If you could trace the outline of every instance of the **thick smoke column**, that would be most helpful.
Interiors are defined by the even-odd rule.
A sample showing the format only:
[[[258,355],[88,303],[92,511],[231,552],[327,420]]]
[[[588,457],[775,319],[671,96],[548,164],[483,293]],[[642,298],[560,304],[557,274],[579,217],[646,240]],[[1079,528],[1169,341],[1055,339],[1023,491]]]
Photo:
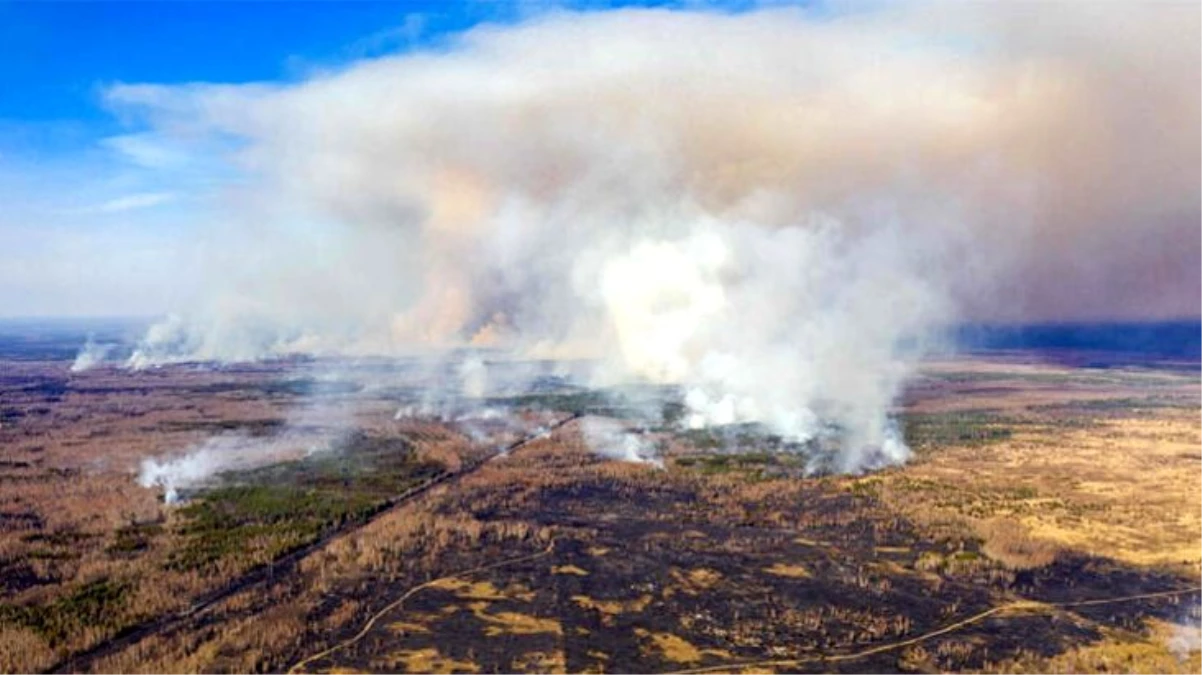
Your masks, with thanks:
[[[112,105],[150,125],[149,138],[217,155],[240,173],[239,187],[224,195],[230,218],[204,235],[212,283],[195,303],[152,330],[130,363],[138,366],[178,358],[243,359],[283,353],[399,353],[421,346],[488,345],[538,357],[599,357],[598,383],[637,378],[682,385],[690,425],[756,421],[795,441],[834,434],[844,447],[838,466],[850,470],[903,459],[906,452],[889,423],[887,411],[931,330],[957,318],[1100,317],[1117,301],[1153,317],[1198,311],[1198,9],[1190,6],[909,6],[820,18],[792,9],[734,14],[657,11],[554,13],[517,26],[476,28],[436,50],[367,61],[289,85],[116,85],[107,94]]]
[[[765,228],[749,222],[720,222],[697,219],[685,240],[641,240],[626,254],[613,257],[601,271],[601,289],[624,367],[653,381],[683,384],[689,427],[759,421],[792,441],[810,441],[828,424],[836,424],[844,450],[837,468],[849,470],[903,460],[908,454],[884,415],[907,372],[897,344],[902,337],[917,335],[945,315],[946,302],[919,273],[907,249],[887,233],[850,238],[842,224],[829,219],[778,228]]]

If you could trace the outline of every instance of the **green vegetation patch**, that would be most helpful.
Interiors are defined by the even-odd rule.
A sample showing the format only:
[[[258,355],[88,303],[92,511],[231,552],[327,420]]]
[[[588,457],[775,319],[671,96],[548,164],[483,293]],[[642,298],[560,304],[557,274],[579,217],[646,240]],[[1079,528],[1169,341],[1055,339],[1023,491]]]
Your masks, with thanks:
[[[362,385],[353,381],[330,380],[303,377],[262,381],[229,381],[217,382],[191,387],[190,391],[202,394],[221,394],[228,393],[261,396],[274,396],[285,397],[335,395],[356,393],[362,390]]]
[[[205,493],[203,498],[194,501],[181,510],[188,522],[180,530],[186,541],[170,556],[168,566],[175,569],[203,569],[222,558],[241,555],[255,548],[265,548],[267,557],[274,557],[294,547],[313,541],[328,529],[345,524],[348,520],[365,518],[379,501],[369,494],[307,488],[301,486],[260,484],[219,487]]]
[[[1012,437],[1015,429],[1026,422],[987,411],[957,411],[944,413],[924,414],[911,413],[904,416],[902,421],[904,436],[908,445],[916,451],[920,451],[952,446],[982,446],[1007,440]]]
[[[754,423],[743,423],[684,430],[678,434],[698,447],[733,447],[753,450],[757,448],[779,448],[783,443],[783,439],[762,425]]]
[[[97,535],[71,530],[63,530],[54,532],[39,532],[27,534],[21,537],[22,541],[32,543],[42,543],[51,546],[73,548],[94,538]]]
[[[386,502],[411,487],[443,471],[441,464],[417,460],[410,444],[405,439],[372,437],[360,433],[350,438],[341,450],[315,454],[306,458],[224,476],[224,484],[199,492],[180,512],[185,522],[177,531],[183,540],[168,558],[169,569],[209,571],[221,559],[254,556],[272,558],[314,541],[327,532],[350,523],[366,520]]]
[[[0,604],[0,623],[21,626],[35,631],[53,646],[84,630],[115,630],[124,625],[122,610],[126,607],[133,584],[127,580],[102,579],[81,586],[73,592],[48,603],[37,605]]]
[[[715,475],[731,473],[738,473],[754,479],[767,478],[777,475],[805,471],[805,457],[790,453],[761,452],[754,452],[687,455],[676,457],[673,461],[676,466],[695,471],[705,475]]]
[[[271,435],[284,427],[285,421],[281,419],[217,419],[213,420],[200,419],[196,420],[168,420],[157,423],[157,428],[163,431],[172,432],[179,431],[183,432],[200,431],[210,434],[225,432],[236,432],[254,437],[262,437]]]
[[[26,534],[21,537],[22,542],[33,545],[21,554],[28,559],[55,560],[73,560],[79,558],[83,551],[90,542],[96,538],[95,534],[83,533],[72,530],[54,532],[39,532]]]
[[[113,543],[105,550],[109,553],[115,555],[131,555],[148,549],[152,540],[157,536],[162,533],[163,529],[159,523],[132,523],[121,527],[116,530]]]
[[[1068,415],[1076,414],[1083,415],[1091,415],[1117,413],[1126,413],[1137,415],[1151,410],[1164,409],[1197,409],[1197,400],[1158,396],[1135,398],[1118,398],[1083,400],[1062,403],[1032,406],[1028,409],[1034,412]]]
[[[520,409],[546,410],[624,418],[630,417],[632,411],[605,392],[598,390],[582,390],[580,391],[535,393],[490,398],[488,403]]]
[[[674,428],[684,416],[686,409],[675,390],[669,388],[649,385],[626,385],[604,389],[567,389],[545,392],[526,393],[517,395],[492,397],[487,400],[488,404],[517,409],[558,411],[566,413],[609,417],[617,419],[641,421],[656,429]]]

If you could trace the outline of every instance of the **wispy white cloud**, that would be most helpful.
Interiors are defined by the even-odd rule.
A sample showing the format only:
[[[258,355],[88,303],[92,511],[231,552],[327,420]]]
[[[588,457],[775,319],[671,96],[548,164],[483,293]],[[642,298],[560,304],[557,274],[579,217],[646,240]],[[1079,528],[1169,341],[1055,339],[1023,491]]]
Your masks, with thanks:
[[[178,195],[165,192],[150,192],[125,195],[113,198],[102,203],[77,209],[72,212],[76,214],[103,213],[111,214],[151,208],[163,205],[176,200]]]
[[[165,144],[162,136],[157,134],[140,133],[110,137],[102,140],[101,145],[116,152],[125,159],[138,166],[151,169],[163,169],[180,167],[188,162],[188,155],[185,150]]]
[[[409,47],[416,43],[422,36],[426,29],[428,20],[425,15],[418,13],[412,13],[407,15],[400,24],[371,34],[352,43],[345,51],[351,57],[356,59],[375,56]]]
[[[0,291],[0,316],[153,315],[166,312],[199,282],[190,265],[199,245],[192,237],[198,223],[208,218],[214,207],[212,193],[183,172],[145,167],[104,145],[94,142],[74,150],[59,148],[34,156],[27,152],[0,158]]]

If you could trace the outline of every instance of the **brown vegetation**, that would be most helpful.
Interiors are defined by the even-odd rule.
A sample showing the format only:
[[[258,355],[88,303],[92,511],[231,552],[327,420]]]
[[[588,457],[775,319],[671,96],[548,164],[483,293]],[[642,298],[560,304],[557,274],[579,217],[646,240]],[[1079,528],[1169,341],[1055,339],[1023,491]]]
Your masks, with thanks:
[[[1046,612],[1000,611],[944,634],[939,630],[993,609],[1166,591],[1198,584],[1202,517],[1197,503],[1201,441],[1195,378],[1148,370],[1088,372],[1040,365],[977,361],[935,365],[910,399],[913,463],[864,477],[807,477],[763,468],[772,459],[750,454],[733,463],[684,438],[663,438],[668,469],[610,461],[594,455],[572,424],[313,550],[293,568],[87,665],[104,672],[281,671],[302,663],[301,670],[652,671],[735,666],[789,670],[815,654],[865,654],[845,666],[853,670],[1197,670],[1197,650],[1178,659],[1165,632],[1190,611],[1192,596],[1157,596],[1121,605],[1068,607]],[[101,371],[68,377],[59,365],[24,363],[1,382],[0,545],[0,671],[41,670],[138,622],[174,612],[318,532],[294,519],[255,531],[200,565],[179,564],[195,547],[201,511],[169,507],[131,479],[140,458],[176,451],[220,429],[265,434],[288,417],[289,390],[263,384],[287,378],[267,367],[226,373],[169,369],[136,375]],[[461,470],[519,434],[501,427],[484,444],[433,420],[392,420],[393,403],[367,400],[354,423],[371,438],[403,439],[413,465]],[[343,512],[320,500],[308,503],[322,518]],[[928,634],[934,637],[890,651],[872,649]],[[525,413],[530,428],[553,417],[545,411]]]

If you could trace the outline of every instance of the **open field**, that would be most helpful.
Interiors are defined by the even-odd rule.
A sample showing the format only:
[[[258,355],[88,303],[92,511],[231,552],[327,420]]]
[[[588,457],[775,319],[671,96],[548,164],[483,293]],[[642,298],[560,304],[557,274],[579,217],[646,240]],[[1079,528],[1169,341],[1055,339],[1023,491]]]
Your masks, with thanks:
[[[1197,369],[1178,365],[1064,366],[1036,354],[1009,352],[927,362],[897,411],[915,456],[908,464],[863,476],[806,475],[806,461],[752,429],[687,433],[674,428],[671,400],[655,425],[641,420],[648,406],[560,385],[488,398],[502,419],[393,414],[414,404],[436,373],[412,372],[402,364],[319,364],[297,361],[215,369],[183,365],[133,373],[105,368],[76,373],[53,352],[4,361],[0,383],[0,671],[218,671],[692,672],[701,671],[1198,671],[1202,440]],[[144,459],[179,455],[216,437],[267,448],[252,462],[182,489],[181,504],[164,504],[162,487],[144,488],[134,480]],[[591,450],[587,424],[603,416],[631,426],[659,450],[662,466],[606,459]]]

